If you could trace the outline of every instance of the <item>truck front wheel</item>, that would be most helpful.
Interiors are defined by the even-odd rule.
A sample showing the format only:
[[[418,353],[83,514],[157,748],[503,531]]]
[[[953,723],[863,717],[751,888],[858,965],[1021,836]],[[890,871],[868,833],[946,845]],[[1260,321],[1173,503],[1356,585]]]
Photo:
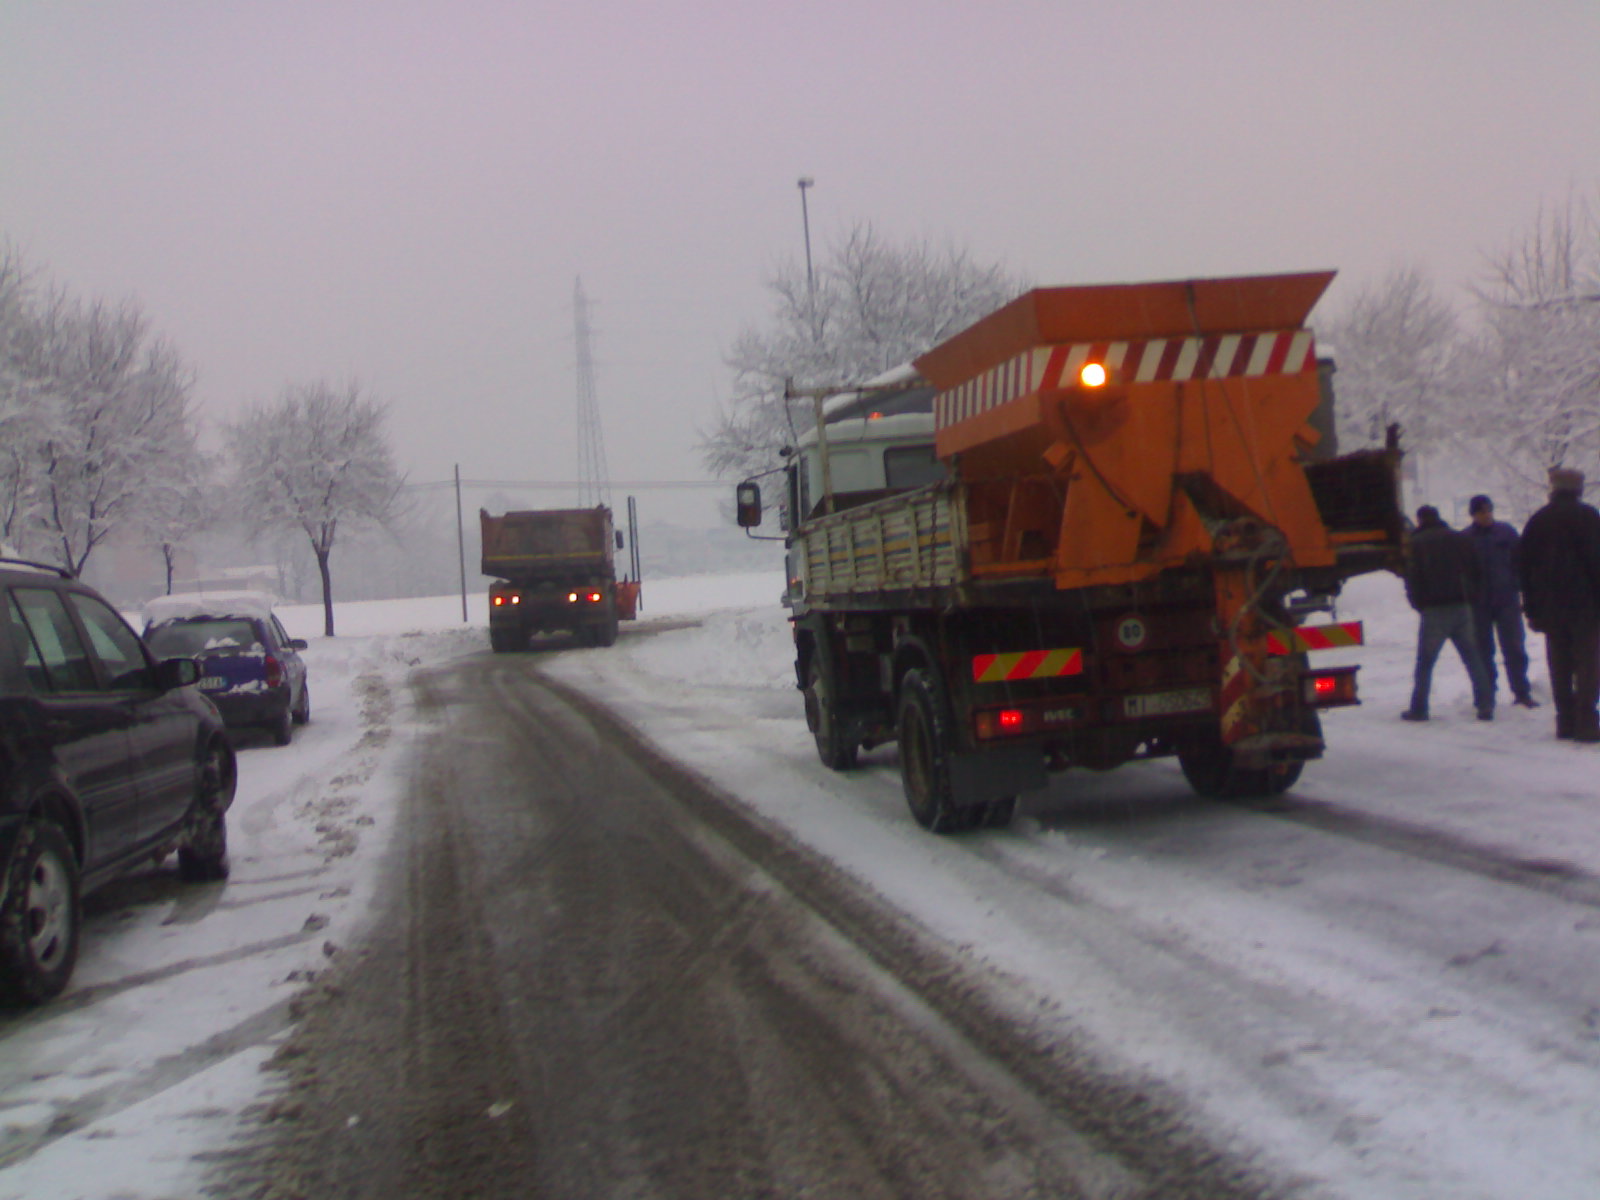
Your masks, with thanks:
[[[811,654],[807,670],[807,685],[803,692],[805,710],[808,726],[813,734],[819,757],[824,765],[835,771],[848,770],[856,765],[858,749],[856,742],[842,740],[836,708],[827,688],[820,666],[818,653]]]
[[[897,727],[904,792],[912,815],[919,825],[934,833],[954,833],[968,828],[983,816],[983,806],[965,810],[956,806],[950,765],[951,721],[945,700],[933,676],[920,669],[908,670],[902,681]]]

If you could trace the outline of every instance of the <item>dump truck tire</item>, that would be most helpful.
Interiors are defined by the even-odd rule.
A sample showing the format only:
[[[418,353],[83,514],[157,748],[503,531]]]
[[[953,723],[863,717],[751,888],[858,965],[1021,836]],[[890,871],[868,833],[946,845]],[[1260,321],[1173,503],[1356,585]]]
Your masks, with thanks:
[[[803,692],[807,723],[813,735],[820,761],[831,770],[844,771],[857,765],[858,743],[844,741],[841,736],[836,708],[828,692],[819,662],[818,654],[814,651],[808,664],[806,687]]]
[[[1222,744],[1219,733],[1180,744],[1177,752],[1180,766],[1186,779],[1197,793],[1205,797],[1228,799],[1276,796],[1297,784],[1305,763],[1297,761],[1264,768],[1244,769],[1235,765],[1232,751]],[[1302,731],[1320,735],[1320,720],[1316,712],[1307,712],[1302,721]]]
[[[934,676],[921,669],[911,669],[902,679],[897,727],[904,792],[914,820],[930,832],[945,834],[965,831],[983,820],[987,805],[962,808],[956,806],[950,765],[953,725],[943,693]]]

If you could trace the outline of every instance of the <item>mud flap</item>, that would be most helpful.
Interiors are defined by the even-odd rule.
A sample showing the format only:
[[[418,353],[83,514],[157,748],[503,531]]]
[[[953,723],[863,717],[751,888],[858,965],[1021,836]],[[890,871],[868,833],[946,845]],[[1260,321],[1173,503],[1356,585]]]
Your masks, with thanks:
[[[1017,747],[969,754],[953,753],[948,757],[953,797],[957,806],[962,808],[1045,788],[1049,784],[1043,754],[1035,747]]]

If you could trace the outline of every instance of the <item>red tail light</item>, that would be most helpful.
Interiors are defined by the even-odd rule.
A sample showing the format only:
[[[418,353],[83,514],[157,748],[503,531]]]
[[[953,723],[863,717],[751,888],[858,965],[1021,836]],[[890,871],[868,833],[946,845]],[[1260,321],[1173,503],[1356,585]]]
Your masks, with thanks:
[[[1317,708],[1359,704],[1356,676],[1357,667],[1346,667],[1317,672],[1304,677],[1302,697],[1306,705]]]
[[[266,681],[267,687],[274,688],[282,685],[284,678],[282,665],[273,655],[266,655],[264,663]]]

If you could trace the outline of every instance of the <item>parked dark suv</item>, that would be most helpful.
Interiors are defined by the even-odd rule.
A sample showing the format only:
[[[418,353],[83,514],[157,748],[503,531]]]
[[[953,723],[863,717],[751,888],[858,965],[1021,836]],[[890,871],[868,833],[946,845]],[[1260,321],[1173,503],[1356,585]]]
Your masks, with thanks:
[[[157,661],[127,623],[95,591],[55,569],[0,558],[0,896],[0,1002],[38,1004],[64,989],[75,964],[80,937],[80,896],[177,848],[180,877],[192,881],[218,880],[227,874],[225,815],[236,791],[235,759],[216,708],[198,692],[199,667],[188,658]]]

